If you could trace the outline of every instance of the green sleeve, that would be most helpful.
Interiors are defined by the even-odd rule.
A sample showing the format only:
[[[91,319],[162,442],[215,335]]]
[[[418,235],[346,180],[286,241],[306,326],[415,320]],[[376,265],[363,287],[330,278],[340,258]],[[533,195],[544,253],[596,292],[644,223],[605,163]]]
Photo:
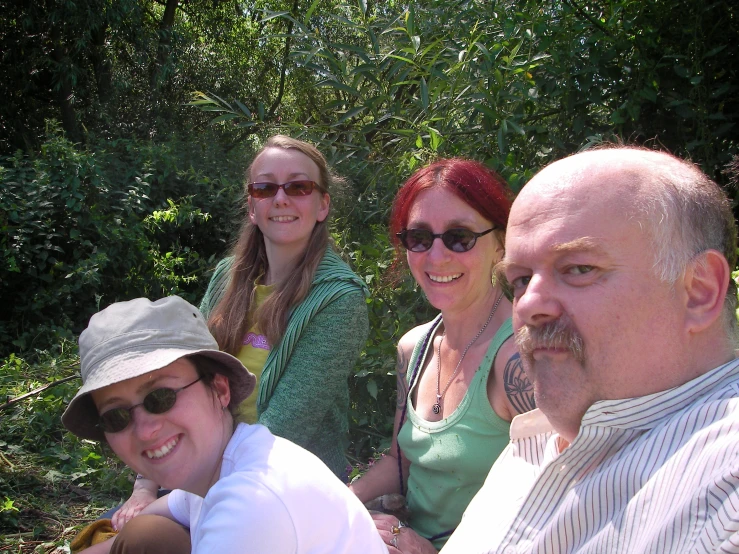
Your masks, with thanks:
[[[329,304],[316,314],[302,334],[265,410],[260,416],[258,422],[268,427],[274,434],[288,439],[322,457],[318,450],[323,447],[335,450],[337,441],[342,443],[342,452],[348,426],[348,378],[365,344],[369,331],[367,307],[363,293],[358,290],[344,295]]]
[[[223,296],[230,279],[230,272],[233,261],[233,257],[229,257],[222,260],[218,263],[210,280],[205,294],[201,302],[199,309],[207,321],[211,313]]]

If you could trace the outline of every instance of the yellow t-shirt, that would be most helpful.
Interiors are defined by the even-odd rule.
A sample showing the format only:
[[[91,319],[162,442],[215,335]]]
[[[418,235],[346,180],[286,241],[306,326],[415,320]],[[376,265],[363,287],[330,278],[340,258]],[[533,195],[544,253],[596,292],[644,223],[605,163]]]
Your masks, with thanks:
[[[257,411],[256,404],[258,387],[263,369],[271,348],[266,337],[260,333],[256,324],[249,329],[244,338],[242,347],[236,357],[257,377],[257,386],[254,393],[252,394],[238,406],[236,418],[238,422],[243,422],[252,424],[257,422]],[[274,290],[274,285],[256,285],[255,304],[252,309],[252,314],[259,307]]]

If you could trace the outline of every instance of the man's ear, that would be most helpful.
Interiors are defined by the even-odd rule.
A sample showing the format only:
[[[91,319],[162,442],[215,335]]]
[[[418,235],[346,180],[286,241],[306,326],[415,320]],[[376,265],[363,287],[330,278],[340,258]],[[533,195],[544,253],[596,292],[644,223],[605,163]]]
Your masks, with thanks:
[[[220,404],[222,408],[227,408],[230,402],[230,384],[228,378],[222,374],[218,373],[214,375],[213,383],[213,387],[215,390]]]
[[[689,265],[684,275],[687,298],[687,323],[689,332],[696,333],[704,330],[709,327],[717,320],[721,318],[731,274],[726,258],[716,250],[707,250],[695,258]]]

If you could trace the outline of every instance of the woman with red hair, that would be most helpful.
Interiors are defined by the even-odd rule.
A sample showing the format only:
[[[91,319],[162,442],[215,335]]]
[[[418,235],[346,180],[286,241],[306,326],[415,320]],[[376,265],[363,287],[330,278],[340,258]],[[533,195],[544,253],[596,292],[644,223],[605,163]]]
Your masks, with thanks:
[[[502,259],[506,224],[511,203],[504,180],[479,162],[455,158],[438,161],[414,173],[398,192],[392,206],[390,228],[398,261],[405,255],[410,271],[431,304],[441,312],[435,319],[406,333],[399,342],[397,367],[398,399],[391,450],[364,475],[349,486],[363,502],[391,493],[405,494],[409,513],[407,524],[390,515],[375,515],[375,523],[391,554],[398,552],[434,552],[441,548],[458,524],[467,505],[481,487],[493,463],[508,442],[509,423],[514,416],[534,408],[533,391],[525,375],[512,336],[512,306],[494,276],[494,267]]]

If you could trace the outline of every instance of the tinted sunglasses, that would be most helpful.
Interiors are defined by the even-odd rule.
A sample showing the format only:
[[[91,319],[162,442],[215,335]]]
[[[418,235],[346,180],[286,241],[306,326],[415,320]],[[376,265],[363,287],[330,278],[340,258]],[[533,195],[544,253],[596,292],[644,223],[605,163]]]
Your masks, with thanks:
[[[152,414],[162,414],[167,412],[173,408],[176,402],[177,394],[200,381],[202,377],[199,378],[185,386],[178,389],[173,389],[164,387],[150,391],[144,398],[142,403],[126,408],[115,408],[107,411],[99,416],[98,426],[106,433],[116,433],[122,431],[128,427],[132,420],[132,411],[139,406],[143,406],[146,411]]]
[[[247,187],[249,195],[258,199],[271,197],[275,196],[281,187],[287,196],[309,196],[315,188],[318,188],[318,184],[310,180],[296,180],[280,184],[264,182],[249,183]]]
[[[478,238],[488,234],[496,228],[494,227],[485,231],[478,233],[465,228],[453,228],[439,234],[432,233],[430,230],[417,228],[405,229],[396,234],[406,249],[413,252],[425,252],[431,248],[435,239],[440,237],[445,247],[454,252],[467,252],[473,248]]]

